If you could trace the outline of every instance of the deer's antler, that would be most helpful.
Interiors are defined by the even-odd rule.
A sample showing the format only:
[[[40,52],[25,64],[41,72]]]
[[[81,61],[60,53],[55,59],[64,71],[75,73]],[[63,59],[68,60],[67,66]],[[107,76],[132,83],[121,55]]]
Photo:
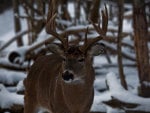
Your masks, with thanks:
[[[108,24],[108,14],[106,4],[105,6],[105,10],[103,10],[101,11],[102,17],[102,27],[100,26],[100,22],[97,24],[99,25],[97,25],[91,21],[91,22],[94,27],[96,31],[99,35],[98,37],[94,38],[91,40],[87,40],[87,36],[88,30],[87,28],[85,39],[84,45],[80,48],[81,51],[86,52],[88,49],[90,47],[95,43],[104,38],[105,37],[106,37],[107,28]]]
[[[52,35],[60,41],[61,41],[62,45],[63,45],[64,49],[67,49],[68,41],[67,37],[63,37],[59,35],[56,31],[56,26],[55,19],[57,15],[56,11],[57,9],[56,10],[57,6],[57,2],[55,0],[51,0],[49,4],[49,10],[47,18],[46,29],[46,31],[47,33]]]

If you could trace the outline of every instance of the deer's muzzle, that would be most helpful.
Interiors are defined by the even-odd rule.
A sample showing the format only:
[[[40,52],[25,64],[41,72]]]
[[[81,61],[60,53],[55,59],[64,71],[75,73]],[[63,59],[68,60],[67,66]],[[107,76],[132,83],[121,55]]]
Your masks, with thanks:
[[[72,81],[73,81],[74,78],[74,74],[71,72],[67,70],[65,71],[64,71],[62,75],[62,79],[67,82]]]

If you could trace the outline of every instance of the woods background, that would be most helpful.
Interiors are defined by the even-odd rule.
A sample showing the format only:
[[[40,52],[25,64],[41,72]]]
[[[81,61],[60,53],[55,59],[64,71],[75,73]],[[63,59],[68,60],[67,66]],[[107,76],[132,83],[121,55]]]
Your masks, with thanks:
[[[106,38],[102,39],[106,47],[106,51],[105,56],[109,64],[103,66],[106,68],[114,66],[118,68],[119,76],[121,85],[123,86],[125,90],[128,90],[128,86],[126,82],[124,71],[124,66],[133,67],[137,69],[139,81],[138,92],[138,96],[146,98],[150,98],[150,61],[149,57],[150,53],[150,0],[86,0],[57,0],[56,4],[58,7],[57,11],[56,24],[56,29],[60,35],[67,35],[71,36],[72,41],[70,42],[75,44],[81,42],[84,38],[85,33],[88,25],[89,27],[88,39],[95,37],[94,29],[91,25],[91,20],[95,23],[101,22],[100,14],[102,9],[104,8],[104,4],[106,4],[108,10],[109,18],[108,32]],[[17,34],[13,37],[10,37],[10,40],[0,45],[0,53],[1,58],[7,55],[5,51],[12,43],[16,42],[17,49],[8,53],[8,61],[0,61],[0,68],[20,72],[28,72],[32,63],[41,55],[44,55],[48,53],[45,43],[51,43],[55,41],[55,38],[50,35],[46,35],[46,37],[42,37],[42,35],[45,30],[47,15],[49,7],[49,0],[0,0],[0,15],[6,10],[13,10],[14,14],[14,32]],[[121,100],[113,99],[104,103],[112,107],[119,108],[122,106],[133,109],[137,104],[138,103],[126,103],[119,101]],[[15,104],[9,108],[0,108],[0,112],[8,111],[16,113],[22,112],[24,106]],[[124,20],[128,21],[132,23],[132,31],[123,31],[123,22]],[[118,56],[118,64],[114,64],[110,57],[110,56],[114,55]],[[133,112],[138,113],[150,112],[150,111],[146,111],[126,110],[127,113]],[[9,86],[17,86],[18,82],[11,84],[5,84],[5,82],[0,82],[2,84],[6,87]],[[132,64],[124,64],[122,59],[127,59],[133,62]],[[131,41],[133,41],[133,44],[122,42],[126,38],[130,38]],[[126,52],[121,49],[124,48],[128,48],[130,52]],[[70,12],[69,4],[71,4],[73,9],[72,8]],[[24,29],[23,23],[26,23],[26,28]],[[22,95],[23,91],[17,93]],[[100,68],[99,66],[94,68]],[[130,4],[129,6],[125,4]],[[23,10],[23,13],[20,11]]]

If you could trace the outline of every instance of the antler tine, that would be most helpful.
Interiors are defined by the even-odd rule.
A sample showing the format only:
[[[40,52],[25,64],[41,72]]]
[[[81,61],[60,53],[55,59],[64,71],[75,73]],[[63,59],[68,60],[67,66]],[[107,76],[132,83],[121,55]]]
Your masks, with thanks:
[[[102,27],[100,27],[100,22],[97,24],[99,25],[97,25],[91,21],[91,22],[94,27],[96,31],[99,35],[99,36],[93,39],[87,41],[86,44],[83,45],[85,46],[81,47],[81,51],[86,52],[88,48],[98,41],[104,38],[106,35],[108,23],[108,14],[106,4],[105,6],[105,10],[103,10],[101,11],[102,15]]]
[[[90,28],[87,27],[85,35],[84,45],[86,46],[87,44],[87,39],[88,29]]]
[[[103,10],[101,11],[102,15],[102,20],[103,24],[102,22],[102,28],[104,33],[103,34],[105,35],[107,31],[108,21],[108,13],[107,8],[105,3],[105,10]]]
[[[91,21],[91,22],[98,34],[102,35],[106,35],[108,23],[108,14],[106,4],[105,6],[105,10],[103,10],[101,11],[102,17],[102,29],[100,26],[100,22],[97,24],[99,25],[97,25]]]
[[[55,23],[56,25],[55,21],[56,15],[56,2],[54,0],[50,0],[49,4],[49,8],[47,16],[46,27],[46,31],[49,35],[51,30],[56,30],[55,27],[56,29]]]
[[[46,32],[49,34],[50,34],[59,40],[62,44],[65,49],[67,49],[66,42],[67,44],[67,40],[64,39],[66,38],[61,37],[56,31],[56,26],[55,19],[57,15],[56,10],[56,1],[55,0],[51,0],[49,4],[49,10],[47,18],[46,28]]]
[[[80,47],[80,49],[83,53],[85,50],[85,49],[88,45],[88,41],[87,36],[89,27],[87,27],[85,34],[84,45]]]

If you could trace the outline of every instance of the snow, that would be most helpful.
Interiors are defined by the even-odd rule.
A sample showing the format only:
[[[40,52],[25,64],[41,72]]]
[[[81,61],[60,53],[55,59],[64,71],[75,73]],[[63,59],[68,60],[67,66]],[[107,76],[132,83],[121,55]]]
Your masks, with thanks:
[[[132,46],[134,45],[134,43],[130,36],[125,37],[127,38],[123,38],[122,42],[126,43]]]
[[[21,80],[23,80],[26,76],[26,74],[24,73],[11,71],[3,69],[0,69],[0,83],[3,83],[8,85],[12,85],[17,83]]]
[[[91,108],[91,111],[97,111],[106,112],[107,110],[107,109],[104,104],[100,104],[99,101],[98,97],[101,97],[99,96],[94,96],[94,103]]]
[[[24,83],[23,85],[23,80],[20,80],[22,81],[18,81],[20,82],[18,83],[16,88],[17,92],[20,92],[25,90]]]
[[[20,95],[13,93],[8,92],[6,88],[5,89],[4,85],[0,84],[0,107],[3,108],[9,108],[13,106],[15,104],[19,105],[23,105],[23,101],[24,103],[23,98],[25,96],[21,95]]]
[[[6,10],[8,11],[3,11],[5,12],[1,15],[0,16],[0,27],[1,25],[0,32],[0,36],[1,34],[0,39],[1,41],[2,37],[1,39],[2,36],[3,35],[7,36],[8,32],[11,32],[11,34],[14,34],[14,32],[12,32],[12,28],[14,27],[13,22],[13,11],[11,10]],[[5,38],[7,38],[6,36]]]
[[[143,80],[143,84],[145,84],[145,86],[148,86],[146,87],[150,86],[150,82],[144,81]]]
[[[150,111],[150,103],[149,105],[150,101],[150,98],[146,98],[140,97],[134,94],[133,94],[130,92],[124,89],[121,85],[117,79],[116,75],[112,72],[110,73],[108,73],[106,77],[107,81],[107,83],[109,86],[109,88],[111,96],[112,98],[112,96],[122,101],[123,102],[131,103],[140,105],[135,108],[135,109],[140,110],[146,111]]]
[[[128,10],[130,11],[126,11],[124,14],[124,16],[128,16],[132,15],[133,11],[132,13],[132,10]]]
[[[29,48],[29,46],[22,46],[24,47],[16,48],[16,49],[11,51],[9,55],[8,53],[8,57],[10,54],[16,53],[20,55],[15,59],[14,58],[14,63],[17,62],[19,62],[21,65],[25,60],[25,55],[27,51]]]

